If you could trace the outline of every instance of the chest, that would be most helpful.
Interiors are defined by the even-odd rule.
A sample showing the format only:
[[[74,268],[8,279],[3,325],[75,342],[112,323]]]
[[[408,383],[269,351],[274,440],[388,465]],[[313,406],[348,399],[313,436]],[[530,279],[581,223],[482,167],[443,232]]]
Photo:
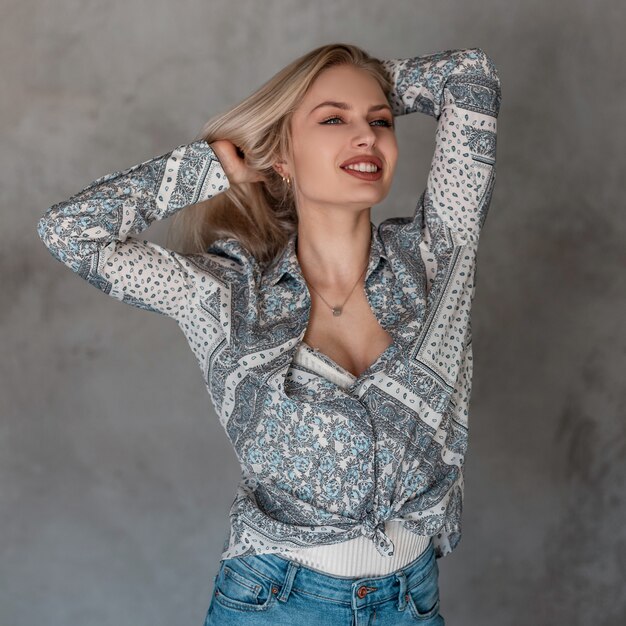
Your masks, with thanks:
[[[330,307],[318,297],[312,296],[309,318],[303,341],[316,352],[321,353],[340,368],[358,378],[393,342],[392,336],[379,322],[365,291],[361,289],[354,292],[344,306],[341,315],[334,315]]]

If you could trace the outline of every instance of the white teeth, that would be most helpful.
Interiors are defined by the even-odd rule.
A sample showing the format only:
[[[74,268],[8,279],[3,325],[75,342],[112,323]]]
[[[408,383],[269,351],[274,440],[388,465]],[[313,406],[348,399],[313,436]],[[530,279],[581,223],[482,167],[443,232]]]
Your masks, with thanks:
[[[344,167],[347,169],[352,169],[357,171],[366,172],[376,172],[378,169],[376,165],[372,163],[358,163],[356,164],[351,164]]]

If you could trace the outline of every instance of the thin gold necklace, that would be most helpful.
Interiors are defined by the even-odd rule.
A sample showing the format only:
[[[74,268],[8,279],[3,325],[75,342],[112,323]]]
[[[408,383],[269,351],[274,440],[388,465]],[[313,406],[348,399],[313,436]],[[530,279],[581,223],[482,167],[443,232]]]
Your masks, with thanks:
[[[332,310],[333,316],[339,316],[342,314],[343,308],[355,289],[361,278],[367,269],[369,263],[369,259],[367,264],[366,264],[365,268],[358,278],[355,284],[345,300],[342,305],[338,306],[334,306],[330,305],[322,295],[305,279],[307,283],[320,297],[327,305]]]

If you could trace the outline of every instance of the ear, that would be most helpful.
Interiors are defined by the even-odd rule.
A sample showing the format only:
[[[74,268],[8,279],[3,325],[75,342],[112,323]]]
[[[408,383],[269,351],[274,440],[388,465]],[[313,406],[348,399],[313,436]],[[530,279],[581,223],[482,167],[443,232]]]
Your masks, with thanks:
[[[289,175],[288,169],[286,166],[286,162],[284,161],[279,161],[275,163],[274,163],[272,167],[281,177],[285,177]]]

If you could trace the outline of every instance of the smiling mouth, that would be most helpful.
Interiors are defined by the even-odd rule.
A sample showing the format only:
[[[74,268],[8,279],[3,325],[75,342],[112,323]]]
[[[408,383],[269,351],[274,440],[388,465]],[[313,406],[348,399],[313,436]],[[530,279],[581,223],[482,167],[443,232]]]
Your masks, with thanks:
[[[382,168],[378,167],[375,163],[367,162],[361,163],[353,163],[342,167],[342,169],[350,169],[351,171],[370,172],[376,172],[381,170]]]
[[[355,169],[352,167],[344,166],[340,168],[345,172],[353,177],[358,178],[362,180],[367,180],[371,181],[378,180],[382,177],[382,170],[375,166],[371,168],[362,170],[360,169]]]

